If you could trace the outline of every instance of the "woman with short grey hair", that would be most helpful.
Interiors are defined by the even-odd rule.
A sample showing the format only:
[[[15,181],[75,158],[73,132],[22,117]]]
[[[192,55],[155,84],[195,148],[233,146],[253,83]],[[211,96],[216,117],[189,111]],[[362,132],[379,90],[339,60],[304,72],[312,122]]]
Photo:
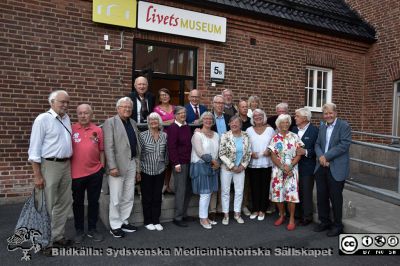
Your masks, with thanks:
[[[284,223],[285,219],[285,213],[284,202],[287,202],[290,215],[289,223],[287,226],[287,230],[291,231],[295,229],[295,220],[294,215],[296,203],[299,203],[298,184],[299,179],[298,168],[298,163],[302,155],[297,155],[297,148],[305,146],[298,135],[288,131],[291,123],[291,117],[286,114],[280,114],[276,120],[276,124],[278,132],[272,139],[268,147],[271,152],[271,158],[274,165],[272,170],[272,174],[270,186],[270,200],[277,203],[280,218],[275,221],[274,225],[278,226]]]
[[[271,171],[272,167],[271,154],[268,148],[270,142],[275,133],[272,127],[266,124],[267,118],[264,111],[255,108],[251,121],[252,127],[248,128],[246,131],[249,136],[251,145],[251,151],[252,151],[250,164],[247,170],[250,183],[252,204],[252,214],[250,215],[250,219],[254,219],[256,218],[260,221],[264,220],[266,211],[270,202],[267,200],[269,192],[268,186],[271,179]]]
[[[167,137],[166,133],[162,131],[162,120],[159,114],[152,112],[147,118],[148,130],[144,131],[139,134],[139,143],[141,147],[141,170],[142,178],[140,183],[142,195],[142,204],[145,228],[149,230],[155,230],[159,231],[164,230],[159,219],[161,212],[162,194],[166,165],[168,164]]]

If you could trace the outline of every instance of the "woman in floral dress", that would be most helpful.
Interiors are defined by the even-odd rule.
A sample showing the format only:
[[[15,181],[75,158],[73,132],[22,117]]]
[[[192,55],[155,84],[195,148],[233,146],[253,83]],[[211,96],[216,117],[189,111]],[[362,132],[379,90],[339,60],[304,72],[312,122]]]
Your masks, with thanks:
[[[288,207],[290,214],[289,224],[287,226],[287,230],[291,231],[295,229],[295,221],[294,217],[295,209],[295,204],[299,202],[298,183],[298,168],[297,164],[301,157],[301,155],[297,155],[296,152],[297,148],[304,146],[298,135],[288,131],[291,123],[291,116],[283,114],[277,118],[276,123],[278,132],[272,139],[269,148],[271,151],[271,158],[274,163],[270,187],[270,200],[277,203],[280,218],[276,220],[274,224],[278,226],[284,223],[285,217],[284,201],[288,203]]]

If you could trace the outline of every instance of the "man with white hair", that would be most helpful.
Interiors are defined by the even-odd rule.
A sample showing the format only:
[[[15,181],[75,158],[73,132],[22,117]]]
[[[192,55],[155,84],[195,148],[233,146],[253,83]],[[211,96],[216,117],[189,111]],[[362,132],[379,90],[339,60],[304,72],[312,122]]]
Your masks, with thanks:
[[[33,123],[28,154],[33,169],[35,186],[38,189],[44,189],[47,210],[51,218],[51,240],[48,247],[43,250],[44,254],[51,256],[51,246],[62,247],[71,245],[73,241],[65,239],[64,235],[65,231],[65,226],[72,202],[71,191],[71,178],[70,157],[72,156],[71,129],[71,124],[70,119],[67,113],[70,98],[67,92],[63,90],[56,90],[50,94],[48,100],[51,108],[46,112],[39,115]]]
[[[300,108],[295,111],[295,120],[296,126],[293,127],[293,133],[298,135],[304,144],[304,147],[299,147],[297,150],[297,154],[302,156],[298,164],[299,172],[299,189],[300,203],[298,204],[300,208],[296,208],[297,216],[301,219],[297,225],[306,226],[312,222],[313,214],[313,199],[314,177],[314,171],[316,163],[316,156],[314,148],[318,135],[318,128],[311,123],[311,111],[307,108]]]
[[[131,117],[135,122],[140,123],[147,123],[147,117],[153,110],[155,106],[155,98],[153,94],[148,90],[148,81],[146,77],[140,76],[135,79],[134,86],[135,90],[130,93],[129,97],[131,98],[133,106],[131,113]]]
[[[110,194],[109,216],[110,228],[110,232],[114,237],[119,238],[124,237],[126,232],[134,232],[138,229],[128,222],[132,210],[134,201],[135,181],[140,181],[140,146],[138,142],[138,131],[136,123],[131,117],[133,105],[132,100],[128,97],[123,97],[117,101],[116,107],[118,114],[106,120],[103,127],[104,139],[104,147],[107,165]]]
[[[287,103],[285,102],[281,102],[283,103],[279,103],[276,107],[276,115],[270,116],[268,117],[267,122],[275,131],[276,129],[276,125],[275,123],[277,119],[280,114],[289,114],[289,108]],[[295,121],[294,117],[291,117],[292,122],[288,130],[292,132],[294,124],[293,121]]]
[[[98,242],[103,240],[103,235],[98,232],[96,227],[99,211],[99,200],[104,172],[104,165],[105,161],[104,154],[104,141],[102,129],[91,122],[93,114],[91,106],[87,104],[80,104],[77,108],[78,123],[72,124],[72,135],[73,155],[71,159],[72,185],[74,223],[76,232],[74,243],[81,244],[85,236],[84,227],[84,209],[85,193],[87,194],[88,206],[87,221],[88,219],[88,230],[86,235],[93,240]]]
[[[314,171],[317,189],[317,198],[318,216],[320,223],[314,229],[315,232],[321,232],[329,229],[327,236],[332,237],[337,236],[343,232],[342,214],[343,196],[342,194],[346,178],[348,177],[350,168],[349,166],[350,162],[349,151],[351,143],[351,128],[347,122],[338,118],[337,117],[336,105],[332,103],[323,104],[322,110],[325,123],[320,126],[318,137],[315,146],[316,155],[318,162]],[[330,218],[331,206],[333,213],[333,224]]]

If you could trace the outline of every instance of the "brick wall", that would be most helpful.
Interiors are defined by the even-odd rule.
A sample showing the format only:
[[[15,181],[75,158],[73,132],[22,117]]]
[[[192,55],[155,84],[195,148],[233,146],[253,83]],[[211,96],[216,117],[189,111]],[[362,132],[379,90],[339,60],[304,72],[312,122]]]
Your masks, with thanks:
[[[69,113],[72,121],[76,121],[75,106],[84,102],[92,104],[95,113],[94,120],[98,124],[115,113],[115,100],[131,91],[133,55],[132,47],[135,39],[151,40],[198,47],[198,88],[203,91],[203,101],[210,106],[211,97],[217,93],[209,87],[210,61],[218,61],[226,63],[226,83],[217,86],[218,91],[229,87],[235,92],[235,100],[254,94],[261,95],[267,114],[273,114],[276,103],[288,101],[291,112],[304,105],[304,68],[308,65],[334,68],[333,101],[337,103],[340,116],[350,121],[354,129],[363,130],[365,126],[360,118],[365,110],[362,103],[365,96],[373,96],[363,91],[364,73],[369,45],[306,31],[254,20],[232,14],[223,14],[193,7],[179,5],[176,1],[153,1],[159,3],[227,17],[228,21],[227,43],[218,43],[157,33],[147,32],[91,22],[92,1],[37,0],[33,1],[21,1],[5,0],[0,2],[0,10],[3,15],[0,19],[0,39],[2,50],[0,54],[0,143],[0,203],[20,200],[29,194],[33,186],[31,167],[27,161],[28,144],[32,122],[38,114],[48,109],[47,97],[52,88],[62,88],[70,92],[71,100]],[[120,30],[124,30],[124,49],[120,51],[104,51],[103,34],[109,34],[112,47],[119,47]],[[256,38],[256,45],[250,45],[250,38]],[[381,100],[384,96],[377,93],[373,95]],[[380,115],[384,117],[387,113],[382,108]],[[320,118],[320,114],[315,114],[315,122]]]
[[[399,28],[400,22],[400,1],[392,0],[373,1],[365,0],[345,0],[353,9],[357,10],[362,17],[376,29],[378,40],[368,52],[366,65],[365,88],[363,110],[363,131],[392,135],[392,117],[393,109],[394,81],[400,80],[400,48],[399,44],[400,34]]]

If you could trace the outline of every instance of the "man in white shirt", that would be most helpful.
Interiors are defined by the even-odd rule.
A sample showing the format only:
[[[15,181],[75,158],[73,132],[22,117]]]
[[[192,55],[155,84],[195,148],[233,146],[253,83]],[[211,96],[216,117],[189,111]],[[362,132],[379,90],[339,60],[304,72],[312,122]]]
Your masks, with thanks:
[[[44,189],[48,213],[51,217],[51,241],[49,245],[60,246],[69,246],[73,242],[64,238],[65,225],[72,201],[70,158],[72,156],[71,127],[70,119],[67,113],[67,109],[70,98],[66,91],[58,90],[51,93],[48,98],[51,108],[46,112],[39,115],[34,121],[30,138],[29,157],[33,169],[35,186],[38,189]],[[51,255],[49,249],[45,249],[45,255]]]

